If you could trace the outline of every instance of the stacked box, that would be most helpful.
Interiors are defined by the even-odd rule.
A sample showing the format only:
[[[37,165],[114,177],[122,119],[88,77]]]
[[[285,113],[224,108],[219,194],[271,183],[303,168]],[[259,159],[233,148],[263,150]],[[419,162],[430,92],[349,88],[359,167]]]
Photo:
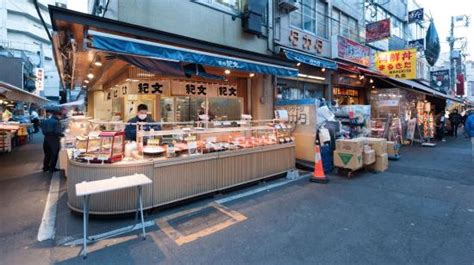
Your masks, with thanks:
[[[386,139],[382,138],[366,138],[367,142],[368,145],[374,150],[375,150],[376,155],[379,156],[387,153],[387,143]]]
[[[382,155],[378,155],[374,158],[376,158],[375,164],[369,166],[369,169],[379,172],[383,172],[387,170],[388,168],[388,154],[384,154]]]
[[[399,154],[399,145],[395,142],[391,141],[387,141],[387,154],[390,156],[398,156]]]
[[[334,164],[335,166],[352,170],[356,170],[362,168],[363,164],[363,158],[364,146],[366,142],[364,138],[358,138],[354,139],[342,139],[336,141],[336,149],[333,156],[334,160]]]
[[[369,151],[364,151],[363,158],[363,163],[364,165],[368,165],[372,164],[377,161],[376,160],[375,150],[367,150]]]

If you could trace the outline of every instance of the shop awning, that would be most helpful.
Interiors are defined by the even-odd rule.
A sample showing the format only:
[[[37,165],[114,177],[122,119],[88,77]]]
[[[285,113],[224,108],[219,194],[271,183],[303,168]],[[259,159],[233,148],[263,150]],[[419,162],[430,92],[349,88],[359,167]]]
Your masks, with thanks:
[[[12,85],[4,82],[0,81],[0,94],[5,95],[6,99],[14,101],[19,101],[33,103],[40,105],[44,105],[50,101],[47,99],[34,94]]]
[[[379,72],[365,68],[354,65],[337,62],[337,65],[338,69],[357,74],[362,74],[377,77],[386,77],[385,75]]]
[[[404,85],[409,88],[415,89],[430,95],[432,95],[450,100],[457,102],[463,103],[463,100],[446,94],[444,94],[430,87],[419,82],[414,80],[410,80],[395,78],[388,78],[388,80],[391,80]]]
[[[316,56],[296,51],[291,49],[285,48],[280,48],[282,49],[286,57],[290,60],[303,63],[314,66],[328,69],[337,70],[337,63],[334,61],[320,58]]]
[[[89,48],[107,52],[128,55],[140,56],[162,60],[176,62],[194,63],[243,71],[258,73],[270,74],[280,76],[297,76],[298,70],[294,68],[244,59],[213,53],[192,49],[179,47],[161,43],[142,40],[111,34],[89,30],[88,37],[90,39]]]

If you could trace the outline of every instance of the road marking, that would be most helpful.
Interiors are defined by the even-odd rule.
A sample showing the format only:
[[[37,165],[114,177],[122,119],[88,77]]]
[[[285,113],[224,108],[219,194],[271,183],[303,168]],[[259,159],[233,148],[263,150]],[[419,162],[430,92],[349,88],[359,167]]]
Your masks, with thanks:
[[[198,239],[204,237],[225,229],[230,226],[243,221],[247,219],[247,217],[233,210],[229,209],[225,206],[214,203],[211,203],[204,206],[199,207],[175,214],[161,218],[157,220],[157,224],[164,233],[169,237],[174,240],[176,244],[180,246],[184,244],[189,243]],[[193,233],[188,235],[184,235],[172,227],[169,223],[169,221],[179,217],[185,216],[209,207],[212,207],[223,213],[231,218],[222,222]]]
[[[38,231],[37,240],[41,242],[42,241],[50,239],[54,239],[55,235],[55,225],[57,208],[59,193],[60,183],[59,172],[54,172],[51,179],[50,187],[41,223]]]
[[[307,174],[303,175],[295,179],[287,180],[281,182],[268,185],[242,193],[216,200],[214,201],[217,203],[221,204],[229,202],[235,200],[239,199],[259,193],[268,190],[288,184],[292,182],[297,181],[303,178],[305,178],[311,176],[311,172]]]
[[[88,242],[93,242],[99,240],[105,239],[127,233],[133,231],[137,230],[142,229],[142,225],[141,223],[137,223],[137,224],[124,227],[106,232],[103,233],[90,236]],[[63,241],[60,245],[64,245],[69,246],[79,245],[83,244],[83,240],[82,238],[80,239],[73,240],[66,242]],[[154,226],[156,222],[152,221],[146,221],[143,226],[147,227]]]
[[[260,192],[276,188],[307,177],[311,176],[311,172],[291,180],[286,180],[242,193],[221,199],[215,201],[206,205],[182,211],[166,216],[145,222],[145,227],[150,227],[156,224],[159,228],[179,245],[187,243],[216,232],[226,228],[236,223],[246,220],[248,218],[242,214],[228,208],[222,205],[221,204],[253,195]],[[213,207],[231,217],[232,219],[216,225],[212,227],[206,228],[193,234],[185,236],[170,226],[168,221],[182,216],[187,215],[206,208],[207,207]],[[123,234],[136,230],[141,229],[141,223],[128,226],[114,230],[91,236],[89,242],[99,239],[104,239]],[[81,245],[83,242],[83,238],[74,240],[74,239],[70,237],[62,240],[58,245],[72,246],[77,245]]]

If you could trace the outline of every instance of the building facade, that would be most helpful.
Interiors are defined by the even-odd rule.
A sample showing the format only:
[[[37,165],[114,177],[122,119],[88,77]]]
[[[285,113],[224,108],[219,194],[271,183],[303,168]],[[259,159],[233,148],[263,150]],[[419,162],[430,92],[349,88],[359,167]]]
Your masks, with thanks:
[[[34,67],[24,68],[24,72],[28,73],[25,77],[31,81],[26,80],[22,82],[28,85],[24,86],[20,87],[34,92],[35,87],[33,68],[44,68],[44,87],[43,91],[35,91],[40,95],[56,101],[59,97],[59,78],[53,58],[51,43],[38,15],[32,0],[0,0],[0,52],[2,56],[14,58],[21,58],[24,62],[25,66],[31,65]],[[38,2],[40,11],[46,23],[49,30],[51,30],[51,25],[47,5],[59,5],[65,7],[66,0],[40,0]]]

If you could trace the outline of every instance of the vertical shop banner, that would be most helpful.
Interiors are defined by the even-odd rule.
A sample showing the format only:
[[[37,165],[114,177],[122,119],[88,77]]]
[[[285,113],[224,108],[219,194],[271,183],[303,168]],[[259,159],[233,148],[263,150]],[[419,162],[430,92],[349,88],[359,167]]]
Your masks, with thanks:
[[[237,84],[228,84],[210,83],[190,81],[172,80],[171,83],[171,91],[172,95],[183,96],[197,96],[220,97],[237,97]]]
[[[417,51],[423,51],[425,49],[424,40],[425,39],[415,39],[417,40],[412,40],[408,42],[408,47],[417,49]]]
[[[35,94],[36,92],[39,96],[39,92],[44,90],[44,81],[45,77],[44,72],[44,68],[35,68]]]
[[[436,90],[442,93],[446,94],[449,89],[450,85],[450,73],[449,69],[442,69],[444,70],[431,71],[430,74],[430,86]]]
[[[457,74],[456,83],[456,95],[460,96],[464,96],[464,75],[462,74]]]
[[[370,23],[366,25],[366,42],[372,42],[388,38],[391,36],[391,27],[390,18],[386,18],[388,19],[381,20],[376,22]]]
[[[417,119],[415,118],[408,120],[407,127],[406,135],[406,139],[409,140],[413,141],[414,139],[415,131],[417,124]]]
[[[335,35],[332,38],[332,58],[339,59],[347,61],[367,67],[370,66],[370,50],[368,47],[351,40],[345,38],[341,36]]]
[[[170,80],[156,79],[152,80],[147,80],[133,81],[129,82],[127,87],[126,90],[127,94],[138,94],[161,95],[166,96],[170,95]]]
[[[424,9],[422,8],[414,10],[408,12],[408,23],[413,23],[422,22],[424,19]]]
[[[388,76],[393,78],[410,79],[416,79],[416,49],[408,49],[404,50],[400,50],[384,52],[380,52],[376,54],[376,68],[382,73]]]

